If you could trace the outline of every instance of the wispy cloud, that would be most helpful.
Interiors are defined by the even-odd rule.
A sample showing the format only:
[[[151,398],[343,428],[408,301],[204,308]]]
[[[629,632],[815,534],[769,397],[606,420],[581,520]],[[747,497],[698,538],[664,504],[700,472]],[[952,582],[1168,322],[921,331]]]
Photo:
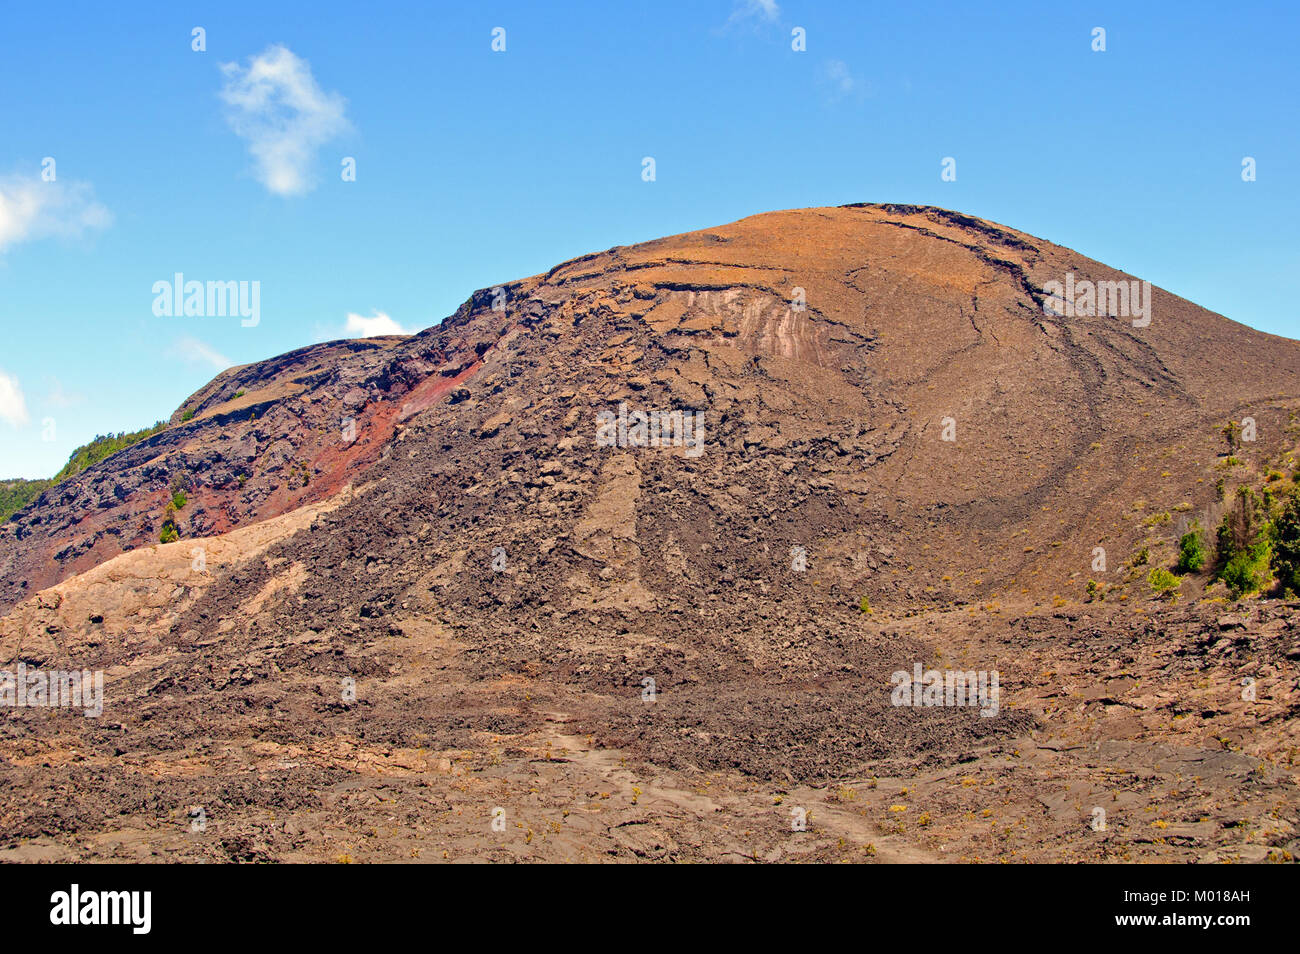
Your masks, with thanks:
[[[780,8],[775,0],[738,0],[728,20],[728,24],[735,24],[743,21],[754,20],[770,22],[776,22],[780,15]]]
[[[221,371],[233,366],[234,362],[204,342],[191,336],[183,336],[174,342],[171,349],[172,353],[191,364],[208,364],[216,371]]]
[[[869,84],[853,73],[845,61],[838,59],[829,59],[823,66],[821,72],[821,81],[828,89],[832,100],[850,96],[863,96],[870,92]]]
[[[12,376],[0,370],[0,418],[14,428],[25,426],[29,420],[25,398],[18,380]]]
[[[87,182],[60,180],[48,182],[37,176],[12,175],[0,178],[0,253],[17,243],[50,237],[77,238],[91,231],[108,227],[113,220],[110,211],[95,199],[93,187]]]
[[[345,337],[361,338],[385,335],[402,335],[412,333],[403,328],[393,319],[385,313],[372,309],[373,315],[368,317],[352,313],[347,314],[345,329]]]
[[[255,163],[256,177],[270,192],[283,196],[300,195],[310,190],[315,182],[310,168],[320,146],[351,128],[345,116],[346,101],[339,93],[323,91],[313,76],[309,64],[282,45],[273,45],[250,60],[246,68],[232,62],[220,65],[226,81],[220,95],[228,110],[227,119],[234,132],[246,141]]]
[[[825,64],[824,76],[842,93],[846,94],[852,91],[855,85],[855,80],[845,62],[838,59],[832,59]]]
[[[49,375],[48,379],[50,383],[49,389],[44,397],[43,402],[47,407],[57,408],[61,409],[78,405],[85,403],[86,399],[82,393],[70,393],[65,390],[61,381],[56,377]]]

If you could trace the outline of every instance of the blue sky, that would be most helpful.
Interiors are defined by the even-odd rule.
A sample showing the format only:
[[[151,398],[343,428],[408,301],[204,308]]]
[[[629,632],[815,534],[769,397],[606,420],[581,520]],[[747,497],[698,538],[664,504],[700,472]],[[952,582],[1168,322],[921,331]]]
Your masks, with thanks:
[[[164,417],[227,362],[248,363],[314,342],[389,326],[418,331],[446,317],[473,289],[540,272],[569,257],[780,209],[876,200],[941,205],[988,218],[1061,243],[1259,329],[1300,338],[1292,285],[1300,267],[1295,6],[1260,4],[898,4],[733,0],[638,3],[276,4],[228,2],[216,4],[8,4],[0,33],[0,322],[0,477],[50,475],[93,434],[137,428]],[[179,272],[193,280],[260,282],[260,322],[245,328],[237,317],[155,316],[153,286]],[[957,181],[940,181],[942,158],[956,158]],[[1242,158],[1256,159],[1257,180],[1242,182]],[[343,157],[356,159],[356,181],[342,181]],[[505,28],[505,52],[492,51],[493,28]],[[193,51],[192,28],[204,28],[206,51]],[[1105,28],[1106,51],[1093,51],[1093,28]],[[642,180],[645,156],[655,158],[655,181]],[[44,158],[55,159],[55,181],[41,179]],[[805,30],[806,51],[792,50],[794,28]]]

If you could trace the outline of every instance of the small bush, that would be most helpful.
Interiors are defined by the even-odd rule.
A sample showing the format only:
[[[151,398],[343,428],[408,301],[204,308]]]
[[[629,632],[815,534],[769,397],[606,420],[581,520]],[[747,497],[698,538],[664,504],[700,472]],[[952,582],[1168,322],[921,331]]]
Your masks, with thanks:
[[[863,595],[860,600],[859,607],[861,613],[867,615],[873,614],[867,595]]]
[[[1234,554],[1220,570],[1218,576],[1228,587],[1233,600],[1238,599],[1243,595],[1259,591],[1268,583],[1271,577],[1270,566],[1271,548],[1268,540],[1260,540],[1251,546]]]
[[[182,422],[190,421],[195,416],[193,409],[188,409],[184,411],[181,418]]]
[[[179,534],[175,525],[169,519],[163,526],[160,535],[160,542],[164,544],[177,541],[179,538]]]
[[[1151,570],[1148,576],[1148,583],[1152,590],[1159,596],[1164,596],[1177,590],[1181,585],[1182,579],[1162,567],[1156,567]]]
[[[1203,568],[1207,559],[1203,530],[1199,524],[1194,522],[1189,530],[1183,534],[1179,541],[1179,555],[1177,565],[1177,570],[1182,573],[1197,572]]]
[[[1241,425],[1234,421],[1229,420],[1220,430],[1225,439],[1228,449],[1229,455],[1233,452],[1240,446],[1242,429]]]
[[[1287,499],[1281,514],[1274,523],[1272,535],[1272,567],[1277,577],[1280,590],[1300,594],[1300,494],[1293,492]]]
[[[1248,487],[1238,487],[1234,505],[1226,511],[1217,532],[1217,577],[1227,585],[1234,601],[1245,594],[1256,592],[1265,586],[1271,577],[1270,568],[1273,534],[1265,502]]]

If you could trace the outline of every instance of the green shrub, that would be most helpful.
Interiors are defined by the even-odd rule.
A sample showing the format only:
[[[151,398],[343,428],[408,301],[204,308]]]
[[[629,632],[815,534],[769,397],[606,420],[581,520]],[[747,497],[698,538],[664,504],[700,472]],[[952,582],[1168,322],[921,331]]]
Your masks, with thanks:
[[[873,614],[867,595],[863,595],[860,599],[859,605],[859,609],[862,614],[867,615]]]
[[[196,415],[192,409],[187,409],[182,413],[181,420],[182,422],[186,422],[191,420]]]
[[[1190,529],[1182,535],[1179,541],[1179,555],[1176,569],[1182,573],[1188,573],[1200,571],[1207,561],[1207,554],[1205,546],[1203,529],[1197,522],[1193,522]]]
[[[167,520],[163,525],[160,535],[160,542],[164,544],[174,542],[179,539],[179,534],[175,525],[172,521]]]
[[[1268,539],[1261,539],[1251,546],[1234,554],[1220,569],[1218,576],[1228,587],[1233,599],[1238,599],[1243,595],[1256,592],[1263,588],[1271,578],[1271,547]]]
[[[1293,492],[1286,500],[1282,512],[1274,523],[1272,531],[1272,568],[1277,578],[1280,590],[1300,594],[1300,494]]]
[[[187,504],[188,500],[186,493],[182,490],[177,490],[171,499],[171,505],[174,510],[180,510]]]
[[[1162,567],[1154,567],[1148,575],[1148,583],[1152,590],[1159,596],[1163,596],[1177,590],[1181,585],[1182,579]]]
[[[1226,583],[1233,599],[1239,599],[1242,595],[1258,591],[1269,582],[1272,550],[1272,531],[1265,502],[1248,487],[1238,487],[1234,503],[1225,513],[1217,532],[1217,578]]]

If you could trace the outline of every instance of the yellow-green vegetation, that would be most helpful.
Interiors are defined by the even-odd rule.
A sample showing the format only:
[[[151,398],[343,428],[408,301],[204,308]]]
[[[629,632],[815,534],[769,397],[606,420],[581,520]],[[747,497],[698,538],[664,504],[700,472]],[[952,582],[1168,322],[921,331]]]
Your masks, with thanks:
[[[1227,444],[1229,454],[1231,454],[1241,446],[1242,425],[1235,421],[1229,420],[1220,430],[1224,437]]]
[[[1217,565],[1216,578],[1225,582],[1233,599],[1261,590],[1269,582],[1272,553],[1271,525],[1269,518],[1269,494],[1257,495],[1250,487],[1238,487],[1233,504],[1225,513],[1217,532]]]
[[[1162,567],[1154,567],[1148,575],[1148,583],[1154,593],[1158,596],[1163,596],[1174,593],[1181,585],[1182,579]]]
[[[166,543],[173,542],[179,538],[179,532],[173,516],[187,504],[188,498],[181,482],[181,478],[178,476],[173,479],[173,493],[164,510],[164,521],[160,534],[160,543]]]
[[[1214,535],[1214,552],[1212,558],[1197,524],[1180,541],[1179,569],[1191,569],[1198,561],[1213,568],[1213,579],[1224,582],[1233,600],[1268,589],[1276,579],[1276,595],[1300,594],[1300,472],[1296,460],[1296,447],[1271,460],[1260,463],[1255,477],[1229,492],[1222,477],[1216,482],[1216,496],[1228,503]],[[1240,430],[1230,423],[1221,428],[1231,455],[1242,446]],[[1287,433],[1293,439],[1298,436],[1294,412]],[[1235,456],[1227,460],[1237,462]]]

